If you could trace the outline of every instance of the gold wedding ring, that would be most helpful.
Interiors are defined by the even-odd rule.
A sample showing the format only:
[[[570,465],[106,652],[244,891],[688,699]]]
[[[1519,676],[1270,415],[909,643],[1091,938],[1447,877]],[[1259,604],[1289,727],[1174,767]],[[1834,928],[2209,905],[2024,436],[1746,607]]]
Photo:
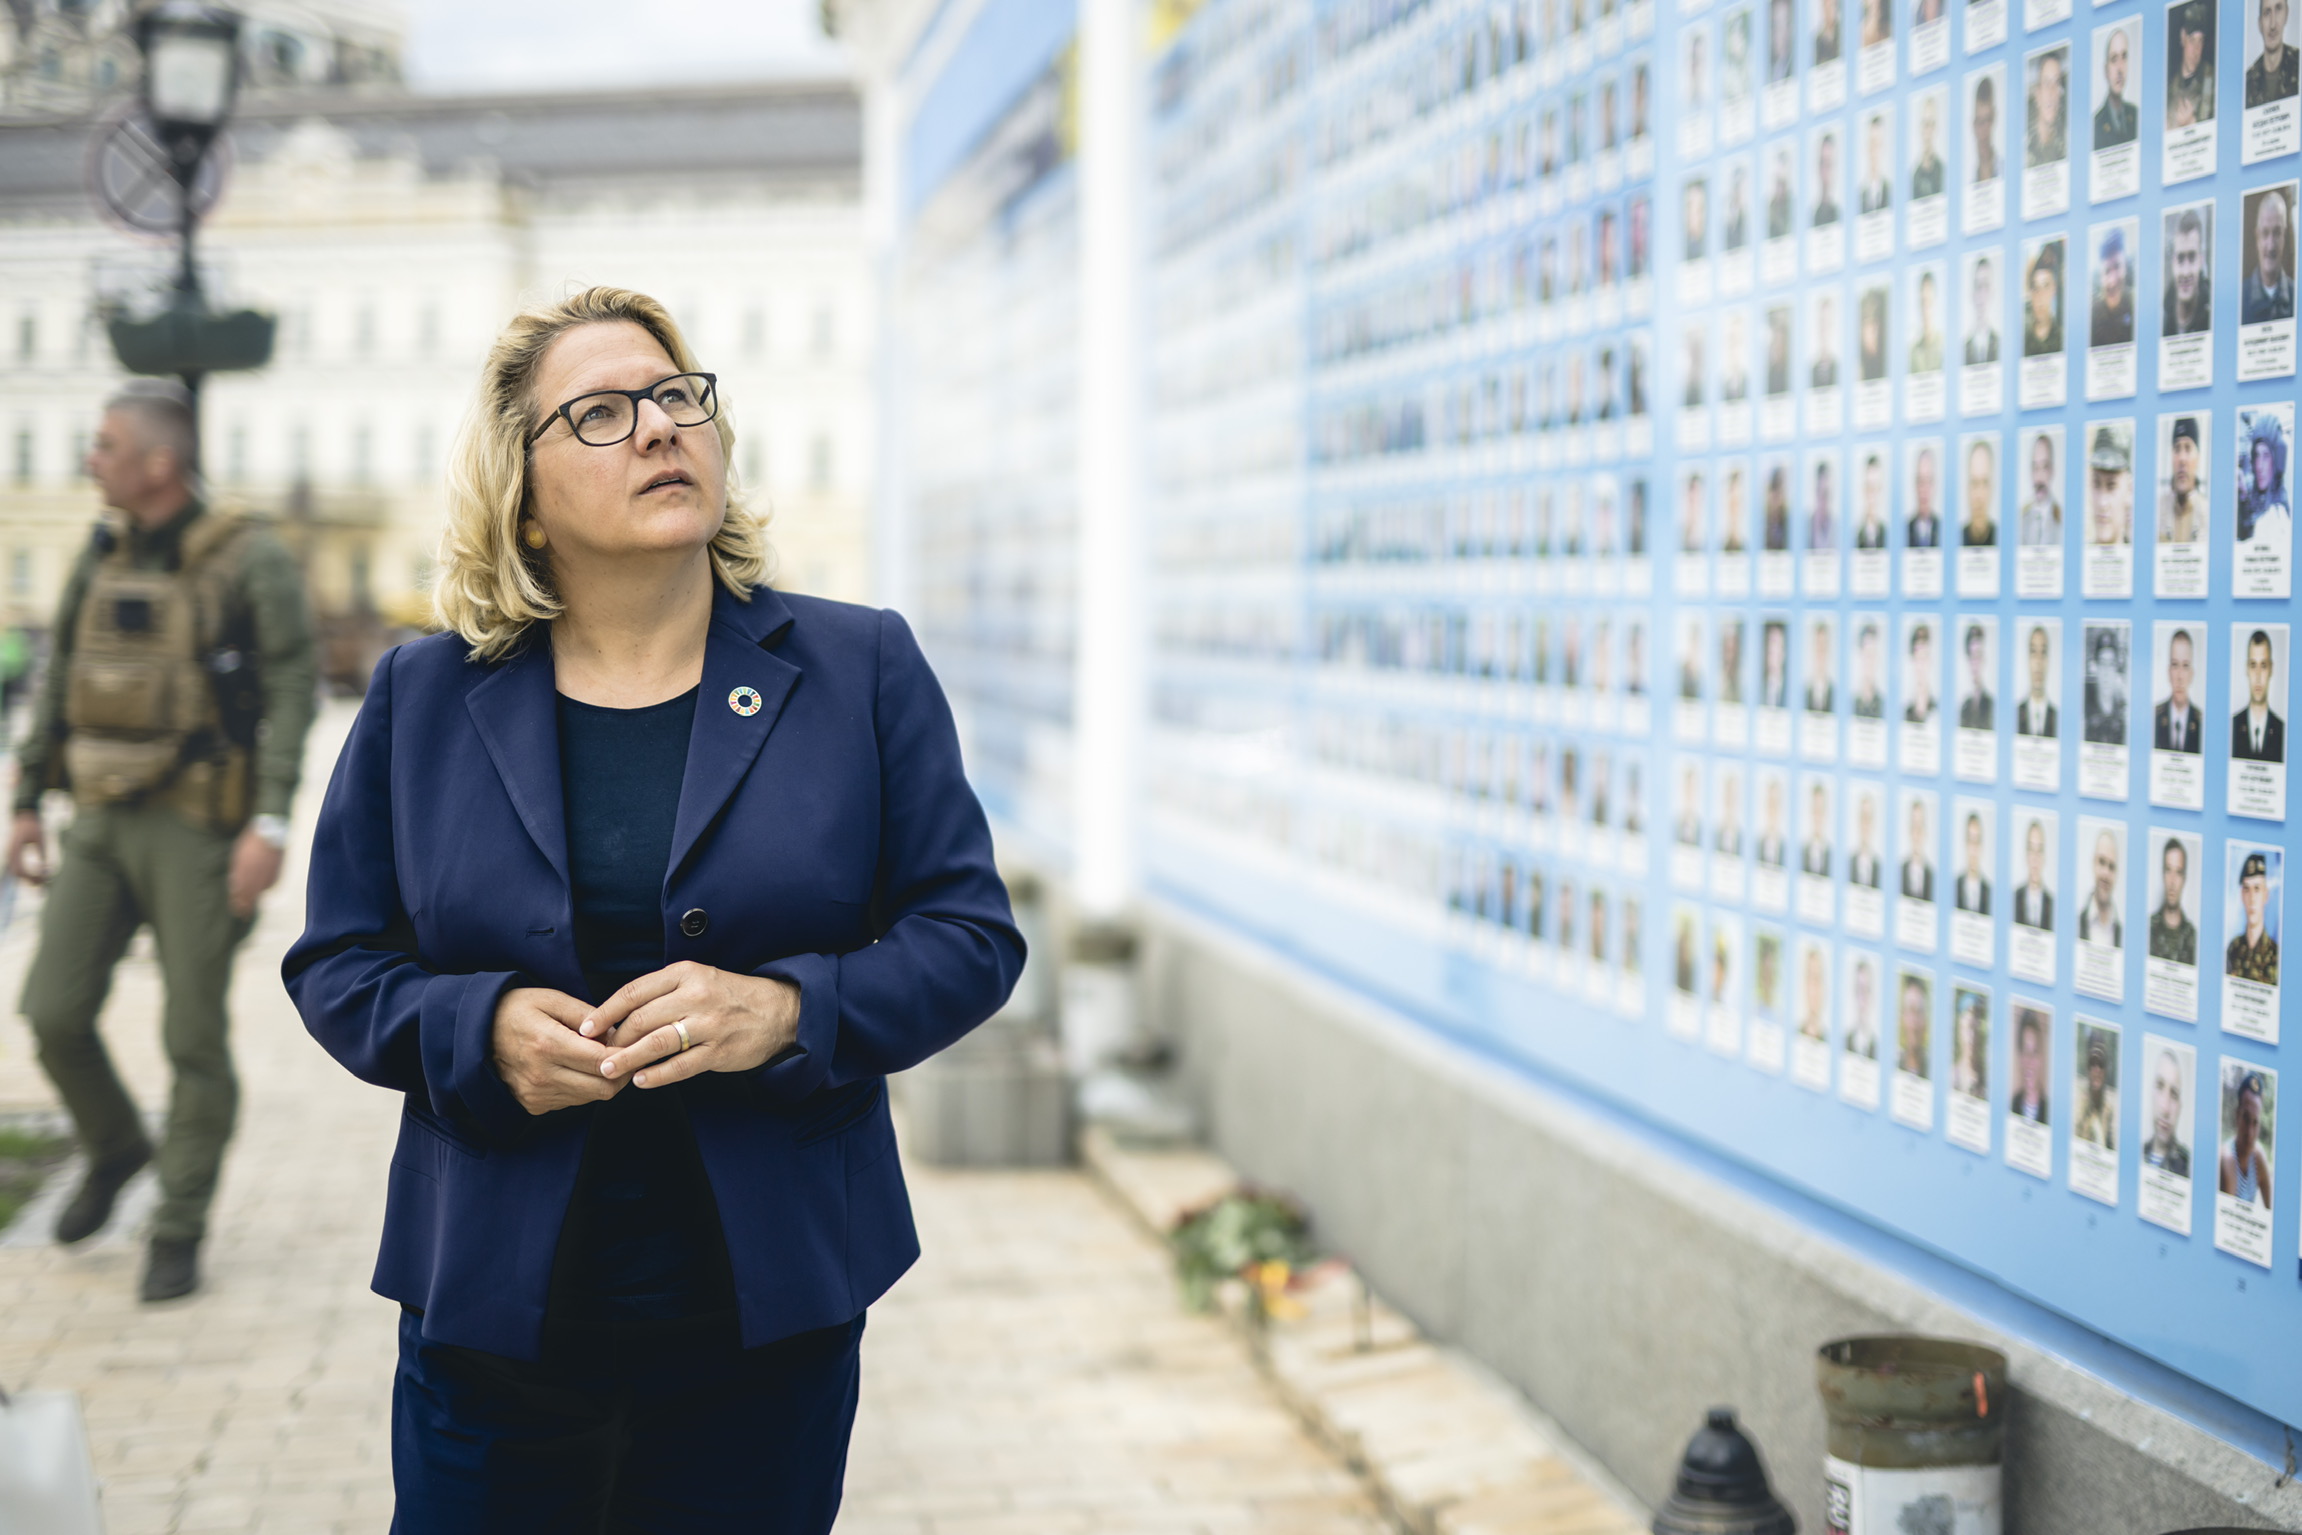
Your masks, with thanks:
[[[683,1053],[692,1046],[692,1042],[686,1021],[684,1019],[675,1021],[674,1027],[680,1039],[680,1052]]]

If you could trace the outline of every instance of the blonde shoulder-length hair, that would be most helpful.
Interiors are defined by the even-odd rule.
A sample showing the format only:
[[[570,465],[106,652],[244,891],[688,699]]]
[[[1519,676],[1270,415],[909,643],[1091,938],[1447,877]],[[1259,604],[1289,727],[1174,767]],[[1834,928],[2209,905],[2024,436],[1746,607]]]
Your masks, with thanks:
[[[565,611],[543,552],[524,547],[519,526],[531,507],[530,443],[541,409],[532,397],[536,372],[547,350],[565,332],[586,324],[630,322],[650,332],[680,372],[697,371],[698,363],[667,309],[647,294],[595,285],[558,302],[519,313],[499,335],[486,359],[476,398],[458,436],[447,475],[448,508],[431,595],[436,620],[468,642],[474,661],[497,661],[516,651],[534,624],[551,622]],[[733,468],[734,431],[723,406],[714,423],[726,463],[726,503],[722,525],[708,546],[716,580],[743,601],[772,574],[764,521],[745,506]]]

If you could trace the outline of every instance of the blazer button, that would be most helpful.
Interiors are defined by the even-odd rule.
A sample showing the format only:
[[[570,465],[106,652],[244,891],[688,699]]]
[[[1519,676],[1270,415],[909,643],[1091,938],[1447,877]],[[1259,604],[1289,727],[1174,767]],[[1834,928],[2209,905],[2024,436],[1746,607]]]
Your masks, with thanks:
[[[700,938],[707,931],[710,919],[707,912],[701,908],[691,908],[682,915],[679,924],[681,932],[689,939]]]

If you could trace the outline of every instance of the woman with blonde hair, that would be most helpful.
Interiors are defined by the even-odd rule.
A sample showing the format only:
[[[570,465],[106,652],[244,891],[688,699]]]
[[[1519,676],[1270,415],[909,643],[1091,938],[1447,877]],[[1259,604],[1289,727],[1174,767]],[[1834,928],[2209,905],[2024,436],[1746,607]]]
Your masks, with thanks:
[[[443,632],[395,650],[380,663],[328,790],[311,858],[307,928],[283,969],[310,1032],[356,1076],[405,1095],[374,1289],[402,1305],[392,1455],[402,1531],[828,1531],[839,1504],[864,1312],[917,1255],[883,1080],[951,1042],[1003,1003],[1024,959],[943,695],[899,616],[773,590],[762,528],[728,483],[730,431],[716,392],[663,307],[638,293],[597,287],[513,319],[493,348],[454,465],[435,601]]]

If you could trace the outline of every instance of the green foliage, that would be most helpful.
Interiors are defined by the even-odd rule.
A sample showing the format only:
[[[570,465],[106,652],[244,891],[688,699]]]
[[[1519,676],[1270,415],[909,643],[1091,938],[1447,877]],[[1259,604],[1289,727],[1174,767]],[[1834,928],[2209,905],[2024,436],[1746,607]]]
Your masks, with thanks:
[[[71,1148],[68,1139],[15,1129],[0,1128],[0,1228],[5,1228],[36,1193],[47,1176],[65,1159]]]
[[[1305,1213],[1292,1198],[1270,1191],[1244,1187],[1182,1218],[1170,1237],[1185,1302],[1193,1311],[1211,1309],[1217,1284],[1255,1265],[1276,1262],[1298,1270],[1315,1258]]]

